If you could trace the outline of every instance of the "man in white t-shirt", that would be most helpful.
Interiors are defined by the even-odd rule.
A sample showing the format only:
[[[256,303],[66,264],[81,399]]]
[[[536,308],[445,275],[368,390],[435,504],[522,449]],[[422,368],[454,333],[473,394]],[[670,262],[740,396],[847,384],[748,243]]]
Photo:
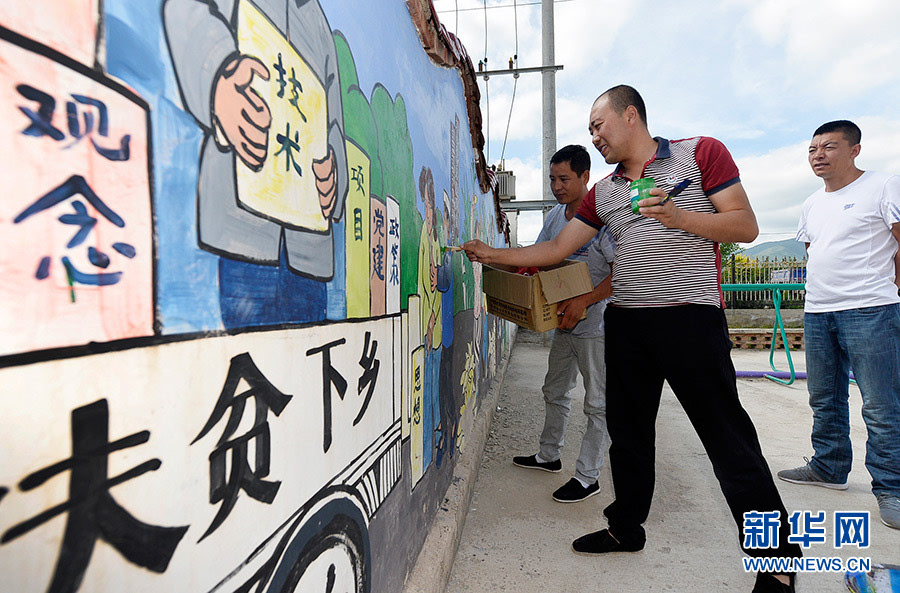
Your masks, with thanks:
[[[563,446],[571,404],[571,391],[575,386],[580,370],[585,390],[584,407],[587,423],[573,477],[553,493],[554,500],[565,503],[578,502],[600,492],[598,478],[610,442],[605,413],[606,372],[604,361],[604,342],[603,317],[607,299],[611,293],[611,267],[614,257],[615,243],[606,229],[594,236],[571,255],[570,259],[585,261],[588,265],[595,291],[561,302],[557,311],[560,317],[559,328],[555,331],[548,359],[548,369],[542,389],[545,402],[545,422],[539,439],[540,447],[538,454],[513,457],[516,466],[553,472],[561,471],[560,453]],[[568,145],[555,153],[550,160],[550,183],[554,196],[559,203],[546,214],[543,227],[535,243],[548,241],[556,237],[574,216],[588,190],[591,160],[586,148],[578,145]]]
[[[778,477],[789,482],[846,490],[852,461],[848,400],[851,368],[862,395],[862,414],[868,430],[866,466],[872,478],[872,489],[878,501],[882,523],[900,530],[900,295],[900,249],[900,176],[857,169],[855,159],[860,153],[861,131],[854,123],[842,120],[826,123],[815,130],[809,150],[809,161],[814,173],[824,180],[824,187],[810,196],[803,204],[797,239],[807,245],[808,259],[805,310],[805,339],[809,397],[813,414],[812,443],[815,454],[804,466],[778,472]]]

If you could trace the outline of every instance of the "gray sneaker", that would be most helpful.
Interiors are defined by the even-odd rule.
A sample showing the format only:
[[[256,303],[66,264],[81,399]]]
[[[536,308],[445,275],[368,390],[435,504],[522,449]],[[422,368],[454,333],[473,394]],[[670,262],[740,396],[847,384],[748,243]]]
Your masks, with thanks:
[[[896,529],[900,529],[900,497],[887,493],[877,494],[877,500],[880,512],[882,522],[889,527]]]
[[[847,482],[841,483],[829,482],[823,479],[810,465],[810,460],[805,457],[806,465],[795,468],[777,472],[777,477],[790,483],[819,486],[831,489],[842,490],[846,490],[848,486]]]

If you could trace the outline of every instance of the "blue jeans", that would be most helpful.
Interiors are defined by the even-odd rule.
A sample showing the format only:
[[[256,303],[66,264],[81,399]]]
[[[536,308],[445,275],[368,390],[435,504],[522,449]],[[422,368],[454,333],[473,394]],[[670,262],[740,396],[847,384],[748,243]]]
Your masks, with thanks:
[[[868,430],[865,464],[872,478],[873,494],[889,493],[900,496],[900,303],[833,312],[805,314],[805,339],[809,397],[814,419],[811,439],[815,453],[810,465],[827,481],[842,483],[846,481],[852,462],[849,419],[849,374],[852,369],[862,396],[862,415]]]

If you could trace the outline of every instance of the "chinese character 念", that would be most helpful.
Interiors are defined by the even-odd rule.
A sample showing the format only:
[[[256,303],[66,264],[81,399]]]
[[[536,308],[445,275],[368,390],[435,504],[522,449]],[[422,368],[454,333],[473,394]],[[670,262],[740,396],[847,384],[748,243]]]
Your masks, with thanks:
[[[73,175],[57,187],[45,194],[13,219],[14,224],[19,224],[34,215],[46,211],[79,194],[101,215],[110,223],[120,228],[125,228],[125,221],[98,196],[83,177],[79,175]],[[91,215],[82,201],[75,198],[71,203],[73,211],[57,217],[60,223],[76,227],[75,233],[65,246],[68,250],[84,244],[100,219]],[[61,261],[65,269],[69,283],[94,286],[107,286],[115,284],[121,280],[122,271],[89,273],[78,269],[67,256],[62,256]],[[88,259],[93,266],[105,270],[111,263],[110,256],[93,246],[87,246]],[[136,254],[134,247],[128,243],[117,242],[112,244],[112,249],[128,259],[133,258]],[[51,258],[45,255],[39,262],[35,276],[40,280],[46,279],[50,273]]]

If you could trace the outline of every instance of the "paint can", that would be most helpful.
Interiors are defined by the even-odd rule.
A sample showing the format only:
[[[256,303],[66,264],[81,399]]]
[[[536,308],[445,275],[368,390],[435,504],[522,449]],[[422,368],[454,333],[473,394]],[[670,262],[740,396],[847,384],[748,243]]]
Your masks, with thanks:
[[[651,197],[649,193],[650,189],[655,188],[655,180],[652,178],[641,178],[631,182],[629,189],[631,209],[634,214],[639,214],[639,207],[638,202],[644,199]]]

